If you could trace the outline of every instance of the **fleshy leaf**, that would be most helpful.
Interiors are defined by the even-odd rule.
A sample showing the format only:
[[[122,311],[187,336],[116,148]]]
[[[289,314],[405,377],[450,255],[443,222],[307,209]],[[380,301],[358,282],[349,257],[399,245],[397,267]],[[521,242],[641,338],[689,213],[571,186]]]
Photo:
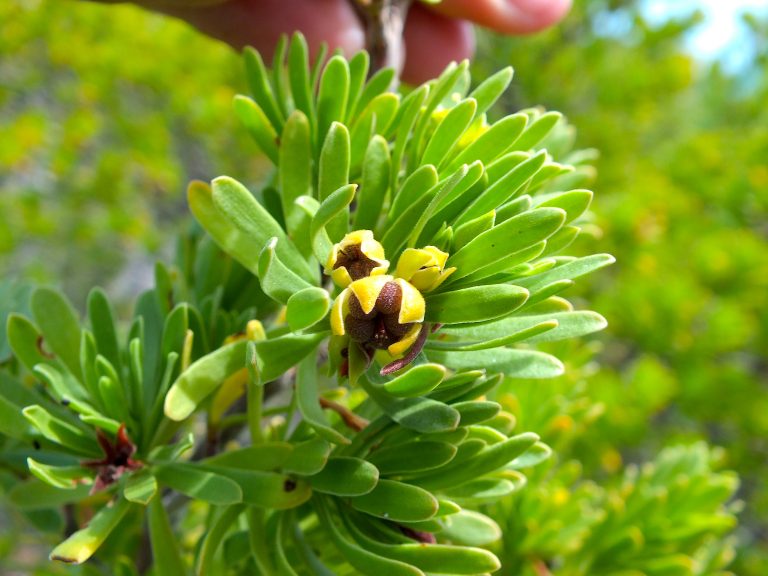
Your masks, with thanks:
[[[258,260],[258,275],[261,287],[265,293],[275,300],[284,304],[288,302],[289,298],[298,292],[307,289],[311,289],[311,285],[305,280],[296,274],[280,260],[277,254],[278,238],[273,236],[260,252]]]
[[[391,480],[381,479],[369,493],[351,499],[351,505],[358,510],[382,518],[393,521],[412,522],[427,520],[436,514],[439,506],[437,499],[429,492],[416,486]]]
[[[154,467],[155,474],[160,482],[192,498],[197,499],[217,505],[225,505],[238,503],[243,500],[243,493],[238,483],[231,479],[204,469],[198,465],[182,463],[170,463]]]
[[[444,292],[426,296],[426,321],[444,324],[455,324],[477,322],[481,322],[508,315],[521,306],[528,299],[528,291],[517,286],[502,284],[479,286]]]
[[[120,497],[117,501],[103,506],[89,522],[87,526],[79,530],[57,546],[50,554],[50,559],[72,564],[80,564],[86,561],[94,554],[109,535],[117,526],[131,507],[131,503]]]
[[[60,359],[76,377],[81,378],[80,361],[80,354],[81,330],[79,320],[74,309],[68,300],[58,292],[49,288],[38,288],[32,293],[31,307],[36,324],[45,339],[45,343],[56,357]]]
[[[246,340],[240,340],[220,348],[194,362],[172,385],[165,399],[164,409],[166,416],[172,420],[180,421],[186,418],[196,409],[200,402],[215,390],[231,375],[245,366],[245,358]]]
[[[155,496],[158,488],[156,479],[152,473],[146,469],[142,469],[131,474],[128,478],[125,485],[124,495],[127,500],[146,506]]]
[[[317,474],[309,477],[309,481],[313,489],[319,492],[345,497],[358,496],[371,492],[379,481],[379,470],[372,464],[362,459],[349,457],[336,457],[329,459],[323,470]]]
[[[279,241],[276,251],[281,260],[293,271],[308,281],[312,281],[314,277],[306,262],[286,236],[284,231],[269,213],[242,184],[231,178],[223,176],[212,180],[212,197],[215,208],[229,223],[228,228],[234,228],[247,237],[249,246],[256,246],[255,251],[246,253],[240,250],[230,254],[252,271],[256,273],[258,257],[262,247],[273,237],[277,237]],[[207,230],[206,222],[200,221]],[[209,230],[216,240],[216,234]],[[226,250],[227,246],[221,245]]]

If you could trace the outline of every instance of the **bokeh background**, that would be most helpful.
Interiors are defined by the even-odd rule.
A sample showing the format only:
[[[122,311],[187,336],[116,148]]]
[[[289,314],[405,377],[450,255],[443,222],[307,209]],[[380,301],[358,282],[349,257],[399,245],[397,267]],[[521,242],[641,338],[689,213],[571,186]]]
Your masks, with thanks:
[[[583,251],[612,252],[619,262],[583,285],[579,294],[610,321],[605,333],[573,349],[570,377],[536,384],[560,400],[563,413],[546,424],[572,430],[558,446],[560,459],[581,461],[583,477],[604,485],[617,483],[626,465],[652,460],[664,447],[705,441],[716,448],[716,466],[739,473],[740,525],[732,535],[737,551],[730,570],[739,575],[768,575],[768,107],[768,2],[754,1],[576,0],[572,13],[560,27],[534,37],[515,39],[482,34],[472,76],[480,78],[510,63],[517,73],[503,106],[510,110],[536,105],[563,111],[577,130],[577,146],[600,150],[594,188],[595,235],[578,240]],[[178,23],[131,6],[105,6],[57,0],[3,0],[0,4],[0,295],[4,309],[23,299],[25,281],[60,285],[80,307],[91,285],[100,285],[128,306],[131,297],[151,281],[151,262],[172,256],[174,235],[189,222],[183,194],[187,180],[227,174],[247,183],[261,179],[265,166],[231,112],[232,96],[246,90],[238,55]],[[0,564],[20,542],[8,532],[0,537]],[[0,357],[8,352],[0,339]]]

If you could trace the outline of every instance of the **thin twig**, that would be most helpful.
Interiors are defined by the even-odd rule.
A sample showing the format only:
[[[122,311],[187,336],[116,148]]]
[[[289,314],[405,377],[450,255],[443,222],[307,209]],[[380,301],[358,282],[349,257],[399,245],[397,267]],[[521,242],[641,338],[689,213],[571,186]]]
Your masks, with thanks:
[[[320,397],[319,402],[322,408],[333,410],[335,412],[341,417],[347,427],[358,432],[362,431],[367,426],[369,422],[365,419],[357,415],[342,405],[327,399]]]

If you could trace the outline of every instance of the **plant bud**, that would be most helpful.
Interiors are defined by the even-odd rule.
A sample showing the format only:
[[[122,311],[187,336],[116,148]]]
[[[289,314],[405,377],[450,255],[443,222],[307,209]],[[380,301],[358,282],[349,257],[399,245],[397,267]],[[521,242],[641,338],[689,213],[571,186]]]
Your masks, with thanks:
[[[369,230],[357,230],[349,233],[337,244],[332,249],[325,267],[325,273],[330,275],[335,283],[341,287],[345,287],[357,280],[371,276],[378,276],[386,274],[390,263],[384,258],[384,250],[381,244],[373,238],[373,233]]]
[[[385,350],[395,357],[401,356],[411,347],[418,337],[424,317],[425,303],[421,293],[409,283],[401,278],[394,278],[390,276],[370,276],[351,283],[339,296],[334,303],[331,315],[331,326],[334,334],[340,336],[348,336],[350,340],[357,343],[371,354],[376,350]]]
[[[445,264],[448,258],[449,254],[433,246],[429,246],[419,249],[407,248],[399,258],[396,270],[396,276],[404,279],[422,292],[426,292],[436,289],[457,269],[453,267],[445,269]]]

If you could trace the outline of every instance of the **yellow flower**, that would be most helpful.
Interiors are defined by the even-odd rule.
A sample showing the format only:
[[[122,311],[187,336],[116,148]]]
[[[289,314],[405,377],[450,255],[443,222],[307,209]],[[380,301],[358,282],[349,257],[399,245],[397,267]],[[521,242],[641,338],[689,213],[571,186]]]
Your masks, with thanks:
[[[386,274],[390,263],[384,258],[384,250],[381,244],[373,238],[373,233],[369,230],[358,230],[349,233],[337,244],[332,249],[325,267],[325,273],[330,275],[335,283],[341,287],[345,287],[357,280],[371,276],[380,276]]]
[[[422,329],[425,311],[425,302],[420,292],[412,285],[403,279],[387,276],[369,276],[353,282],[339,295],[333,305],[331,313],[331,326],[333,334],[340,336],[348,336],[350,340],[361,346],[370,356],[376,350],[385,350],[395,357],[403,356],[417,340]]]
[[[449,255],[433,246],[428,246],[420,249],[408,248],[403,252],[398,261],[396,272],[397,276],[406,280],[419,290],[423,292],[434,290],[452,274],[457,268],[444,268]]]

